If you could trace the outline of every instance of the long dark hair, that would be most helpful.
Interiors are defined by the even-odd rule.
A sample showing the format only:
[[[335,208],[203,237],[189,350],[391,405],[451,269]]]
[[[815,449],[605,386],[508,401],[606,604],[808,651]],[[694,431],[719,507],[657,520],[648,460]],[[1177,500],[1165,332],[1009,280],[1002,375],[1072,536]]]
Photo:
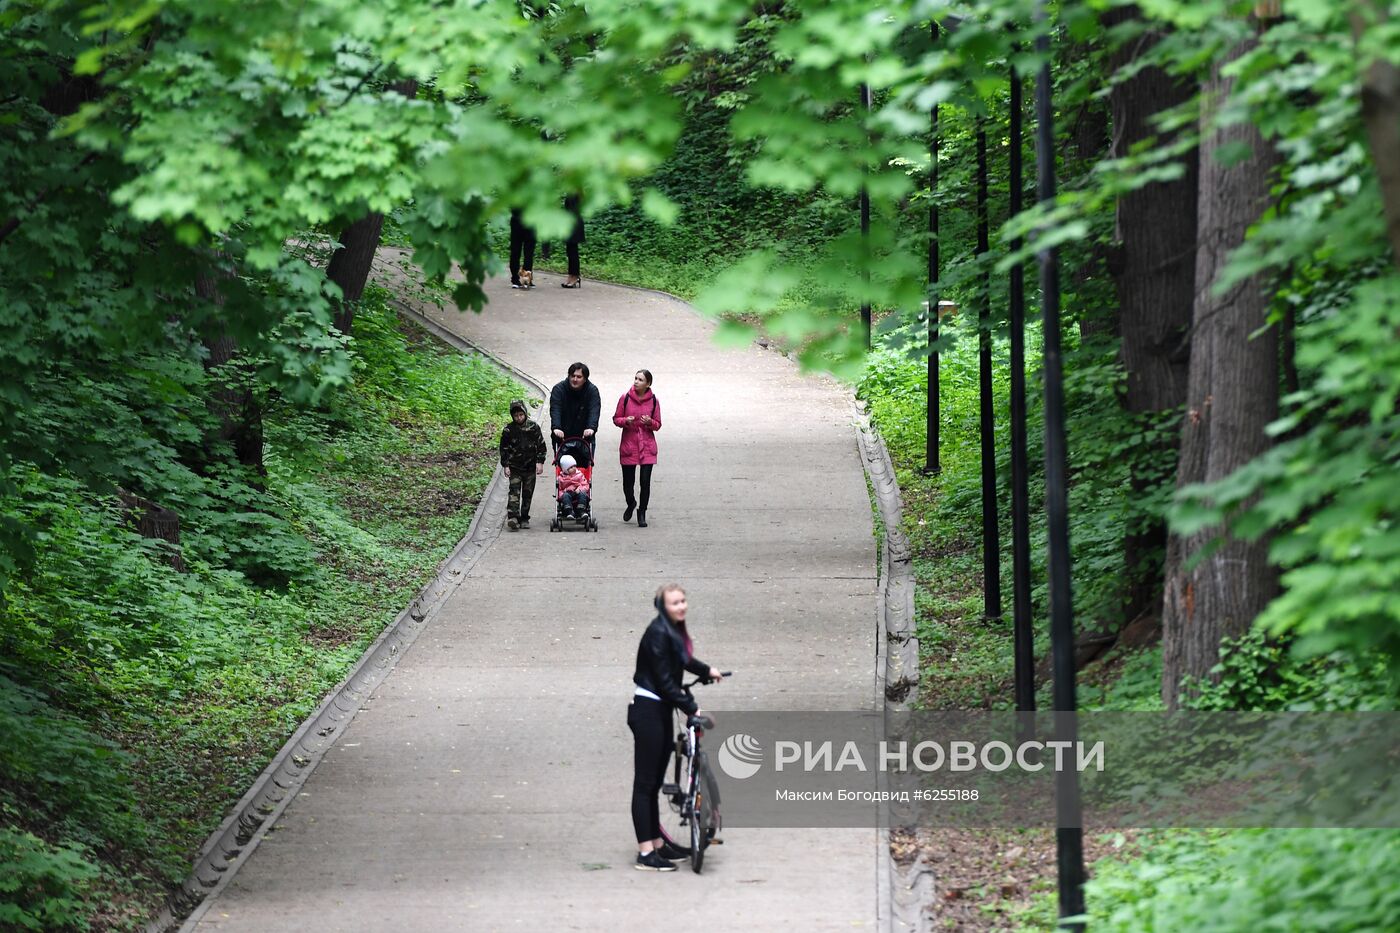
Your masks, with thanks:
[[[654,603],[660,615],[677,628],[683,639],[687,656],[693,656],[693,643],[684,621],[672,619],[665,609],[665,597],[668,592],[678,591],[686,595],[685,589],[676,583],[667,583],[659,587],[655,596]]]

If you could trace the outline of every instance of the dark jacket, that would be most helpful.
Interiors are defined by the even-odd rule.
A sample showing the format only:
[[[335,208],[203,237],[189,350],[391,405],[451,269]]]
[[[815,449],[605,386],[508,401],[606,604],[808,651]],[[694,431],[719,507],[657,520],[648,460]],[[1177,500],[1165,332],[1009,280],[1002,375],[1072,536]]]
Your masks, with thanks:
[[[578,391],[574,391],[566,378],[552,388],[550,398],[551,430],[562,430],[566,437],[579,437],[586,428],[597,431],[601,414],[601,398],[597,388],[590,380]]]
[[[676,626],[659,614],[647,628],[642,637],[638,649],[634,684],[650,691],[666,702],[682,709],[689,715],[693,715],[698,708],[696,701],[685,694],[681,687],[683,672],[688,671],[697,676],[708,676],[710,666],[686,653],[684,638]]]
[[[537,464],[542,464],[546,461],[547,450],[543,435],[539,425],[527,417],[525,424],[517,425],[513,419],[514,414],[517,410],[526,411],[523,401],[517,400],[511,402],[510,409],[513,418],[503,429],[499,447],[500,462],[502,466],[523,470]]]

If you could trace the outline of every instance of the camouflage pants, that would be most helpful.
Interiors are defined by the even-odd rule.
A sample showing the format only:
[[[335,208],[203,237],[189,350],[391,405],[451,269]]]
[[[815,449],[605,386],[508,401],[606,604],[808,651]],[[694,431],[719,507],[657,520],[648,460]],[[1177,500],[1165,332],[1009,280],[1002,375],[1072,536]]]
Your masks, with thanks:
[[[530,506],[536,483],[536,476],[534,464],[521,468],[512,467],[509,480],[508,517],[528,519],[530,512]]]

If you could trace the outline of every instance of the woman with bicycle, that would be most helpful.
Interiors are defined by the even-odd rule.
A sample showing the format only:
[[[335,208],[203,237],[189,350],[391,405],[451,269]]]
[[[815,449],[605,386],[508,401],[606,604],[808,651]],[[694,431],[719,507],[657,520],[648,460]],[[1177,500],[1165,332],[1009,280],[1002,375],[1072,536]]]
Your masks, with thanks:
[[[694,658],[692,641],[686,627],[687,600],[685,591],[678,584],[668,583],[659,588],[653,600],[658,614],[645,631],[639,644],[634,681],[634,696],[628,710],[628,725],[634,736],[634,779],[631,808],[638,847],[636,870],[673,871],[677,868],[669,859],[685,857],[686,853],[675,849],[662,838],[659,811],[659,794],[672,748],[671,733],[673,710],[679,708],[689,716],[706,716],[692,697],[681,688],[684,671],[717,682],[723,678],[720,671]]]

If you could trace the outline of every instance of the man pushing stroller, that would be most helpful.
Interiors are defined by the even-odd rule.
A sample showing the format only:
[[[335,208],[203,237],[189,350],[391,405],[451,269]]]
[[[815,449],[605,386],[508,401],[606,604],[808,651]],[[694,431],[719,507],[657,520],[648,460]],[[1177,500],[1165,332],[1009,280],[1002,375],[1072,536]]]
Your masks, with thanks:
[[[589,381],[589,368],[583,362],[576,362],[570,365],[567,378],[559,382],[552,388],[549,399],[552,431],[556,447],[568,438],[582,438],[586,440],[591,450],[595,449],[597,432],[601,413],[601,399],[597,387]]]

